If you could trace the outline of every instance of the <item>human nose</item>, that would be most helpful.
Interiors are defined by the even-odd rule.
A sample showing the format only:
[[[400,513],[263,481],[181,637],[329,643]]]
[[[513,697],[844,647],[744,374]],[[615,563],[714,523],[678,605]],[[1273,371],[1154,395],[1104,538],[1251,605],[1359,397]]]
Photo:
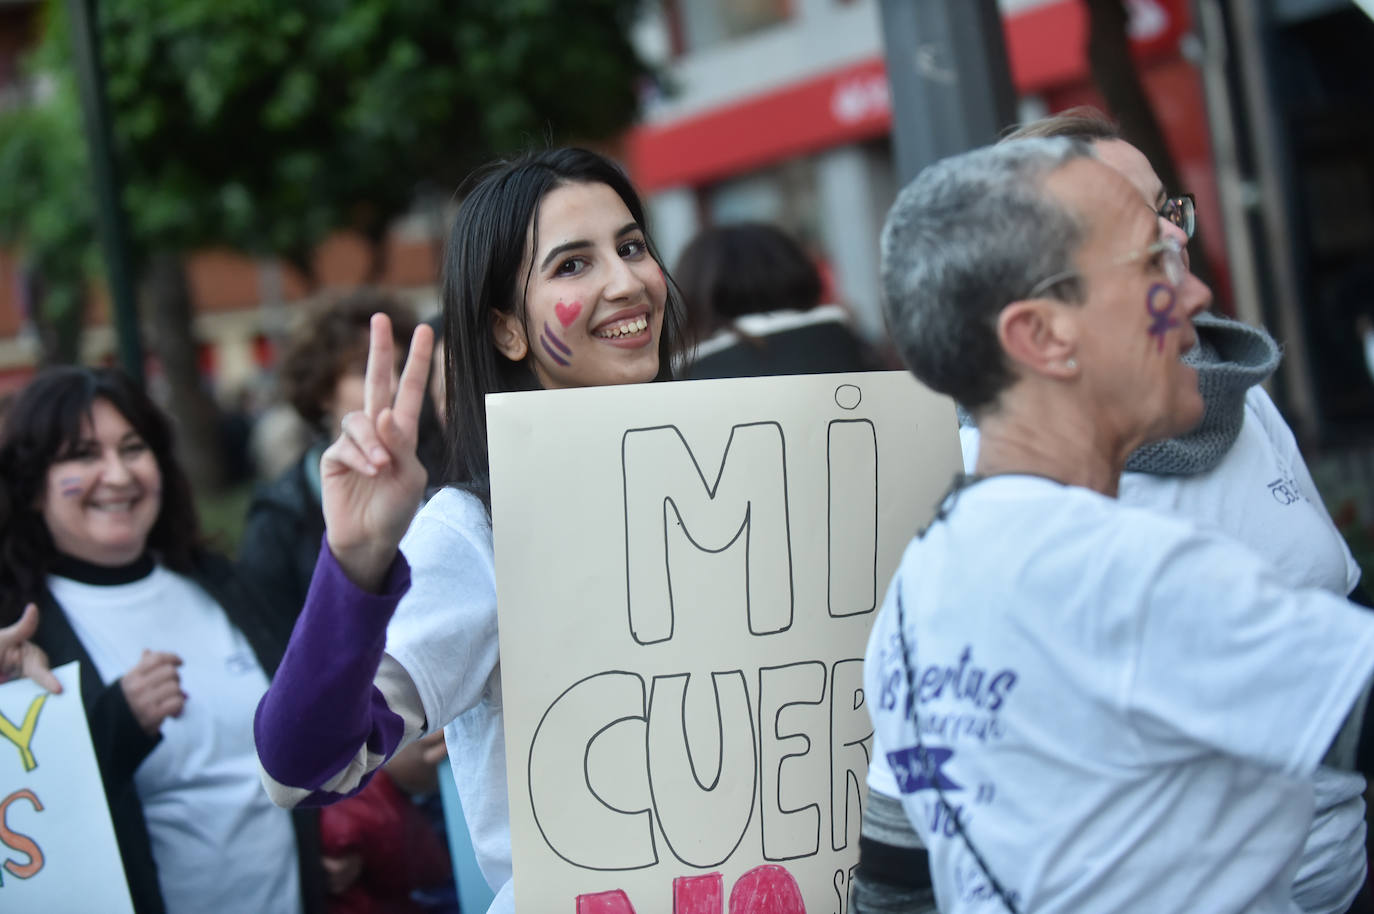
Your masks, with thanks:
[[[632,297],[640,293],[647,287],[635,269],[635,265],[618,256],[613,259],[604,293],[607,299],[615,300]]]
[[[120,485],[133,479],[133,474],[128,465],[125,456],[116,449],[106,451],[101,464],[101,481],[110,485]]]
[[[1209,308],[1214,300],[1210,289],[1204,282],[1189,271],[1184,274],[1182,282],[1178,286],[1176,292],[1184,307],[1185,316],[1190,319]]]

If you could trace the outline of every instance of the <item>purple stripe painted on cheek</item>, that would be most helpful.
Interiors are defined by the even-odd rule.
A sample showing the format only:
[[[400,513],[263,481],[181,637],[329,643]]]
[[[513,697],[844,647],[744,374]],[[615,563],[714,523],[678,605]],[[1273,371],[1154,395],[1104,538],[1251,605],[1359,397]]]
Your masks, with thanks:
[[[82,480],[78,478],[65,478],[59,480],[58,484],[60,496],[69,498],[81,495],[84,490],[84,486]]]
[[[561,366],[568,367],[570,363],[556,352],[548,343],[544,335],[541,334],[539,339],[548,355],[552,358]]]
[[[548,338],[550,342],[566,355],[570,356],[573,351],[552,332],[546,321],[544,324],[544,333]]]

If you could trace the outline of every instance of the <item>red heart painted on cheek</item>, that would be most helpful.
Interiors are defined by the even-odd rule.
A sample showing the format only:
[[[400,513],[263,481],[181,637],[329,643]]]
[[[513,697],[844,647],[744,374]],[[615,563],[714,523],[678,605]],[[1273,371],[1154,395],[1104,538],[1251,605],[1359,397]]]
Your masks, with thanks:
[[[570,304],[565,304],[559,301],[555,306],[555,311],[557,318],[563,327],[567,327],[580,315],[582,308],[581,304],[577,302]]]

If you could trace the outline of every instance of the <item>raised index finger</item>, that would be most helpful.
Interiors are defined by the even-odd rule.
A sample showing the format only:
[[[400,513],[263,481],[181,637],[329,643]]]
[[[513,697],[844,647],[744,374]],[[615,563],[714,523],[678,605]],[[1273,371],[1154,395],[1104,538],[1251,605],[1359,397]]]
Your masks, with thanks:
[[[427,324],[421,324],[415,329],[395,399],[394,414],[398,426],[407,434],[415,434],[419,418],[428,387],[429,372],[433,348],[433,331]]]
[[[364,381],[364,413],[373,420],[383,408],[391,406],[393,397],[394,347],[391,324],[388,315],[376,312],[371,318],[369,348]]]

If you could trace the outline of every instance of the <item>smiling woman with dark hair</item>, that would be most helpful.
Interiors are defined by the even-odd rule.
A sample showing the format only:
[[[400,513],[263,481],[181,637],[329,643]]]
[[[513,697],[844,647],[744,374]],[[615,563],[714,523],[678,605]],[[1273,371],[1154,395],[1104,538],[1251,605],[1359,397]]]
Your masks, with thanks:
[[[166,911],[225,912],[252,911],[301,912],[319,898],[318,841],[314,819],[284,815],[260,793],[250,730],[252,709],[278,659],[288,630],[261,614],[261,602],[243,586],[227,562],[202,548],[188,482],[173,457],[171,427],[146,395],[116,371],[65,367],[42,371],[12,403],[0,436],[0,626],[15,621],[28,604],[38,605],[39,621],[33,641],[55,665],[80,660],[82,696],[135,909],[139,914]]]
[[[514,908],[492,533],[485,397],[503,391],[584,387],[669,380],[682,343],[683,309],[652,247],[639,197],[617,165],[590,150],[561,148],[535,152],[483,169],[465,197],[447,241],[442,289],[449,482],[415,514],[425,488],[425,474],[414,452],[420,411],[429,383],[431,328],[418,329],[399,382],[392,375],[394,344],[386,316],[373,318],[363,410],[345,416],[342,433],[323,455],[321,473],[326,535],[311,587],[280,671],[260,704],[255,726],[264,785],[282,805],[331,804],[364,788],[382,764],[422,735],[443,732],[477,861],[496,896],[491,911],[510,912]]]

